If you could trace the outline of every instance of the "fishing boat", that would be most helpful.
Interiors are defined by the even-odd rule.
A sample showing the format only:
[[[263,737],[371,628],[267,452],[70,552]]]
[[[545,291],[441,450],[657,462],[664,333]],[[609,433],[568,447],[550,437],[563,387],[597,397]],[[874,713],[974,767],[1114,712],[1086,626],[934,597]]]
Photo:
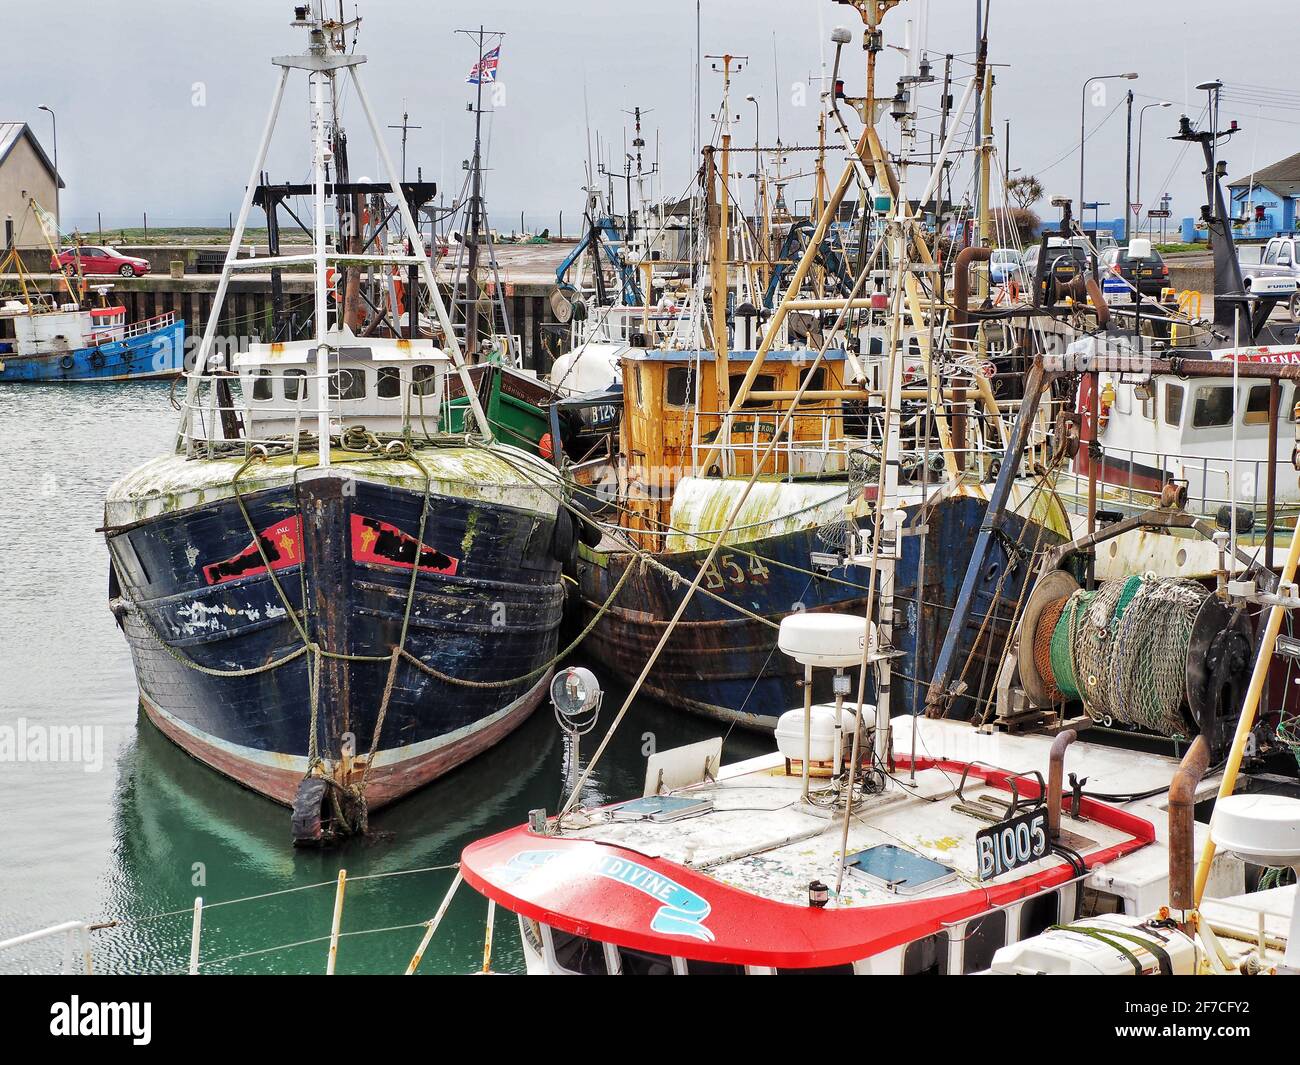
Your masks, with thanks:
[[[629,683],[652,658],[644,690],[678,708],[754,727],[772,727],[782,708],[800,700],[801,672],[776,653],[776,626],[790,611],[859,611],[868,600],[874,573],[889,569],[880,621],[899,656],[892,690],[893,706],[920,706],[919,678],[929,677],[958,589],[957,577],[977,540],[1014,406],[993,393],[993,353],[965,318],[966,291],[949,300],[940,280],[966,284],[967,259],[938,268],[913,207],[937,195],[939,165],[915,199],[908,196],[905,171],[887,158],[874,124],[884,105],[868,88],[862,132],[853,138],[838,100],[830,100],[848,159],[838,182],[818,181],[820,207],[792,262],[774,264],[730,210],[731,132],[724,117],[720,147],[704,150],[707,234],[692,301],[693,343],[642,328],[618,354],[620,386],[617,457],[570,463],[566,470],[603,521],[603,541],[579,547],[578,588],[596,654]],[[1059,461],[1045,435],[1038,434],[1028,461],[1013,463],[1008,523],[989,563],[979,622],[961,632],[964,645],[987,657],[1007,632],[1005,617],[1027,590],[1020,556],[1069,537],[1069,521],[1040,471]],[[828,236],[854,183],[862,187],[863,231],[875,235],[847,271],[842,247]],[[962,697],[976,702],[988,696],[992,673],[977,666]],[[722,57],[723,95],[718,114],[728,116],[733,57]],[[849,562],[865,539],[879,546],[868,564]],[[659,304],[651,284],[642,288],[644,321]],[[585,404],[598,412],[612,405],[608,392],[597,392]],[[977,78],[971,78],[956,115],[968,108]],[[880,13],[863,8],[874,41]],[[905,109],[900,115],[906,138],[914,119]],[[836,72],[845,41],[837,35]],[[1011,344],[1000,355],[1014,362]]]
[[[722,737],[649,755],[641,796],[585,804],[583,788],[627,710],[626,702],[556,816],[533,810],[527,823],[469,845],[462,854],[462,875],[473,888],[517,916],[529,972],[587,974],[869,974],[1285,972],[1296,964],[1295,889],[1280,879],[1300,863],[1300,755],[1293,714],[1265,714],[1260,700],[1283,618],[1300,600],[1260,588],[1268,616],[1257,637],[1244,611],[1195,582],[1155,574],[1083,585],[1089,556],[1126,528],[1118,524],[1044,552],[1006,658],[998,665],[996,711],[968,718],[954,702],[927,702],[926,712],[885,717],[864,698],[869,670],[887,692],[892,650],[864,614],[800,613],[781,621],[779,649],[804,669],[804,706],[780,713],[773,753],[726,766]],[[552,697],[598,707],[585,677],[566,678]],[[813,670],[832,674],[833,703],[814,703]],[[1204,524],[1151,512],[1142,520],[1180,524],[1194,535],[1215,536]],[[1293,588],[1300,547],[1298,530],[1279,580]],[[971,600],[963,592],[954,625],[964,625]],[[930,692],[948,690],[940,671]]]
[[[1082,445],[1057,481],[1058,492],[1072,513],[1076,530],[1088,527],[1089,515],[1100,512],[1105,519],[1123,518],[1162,503],[1219,525],[1234,542],[1259,550],[1267,566],[1300,509],[1290,436],[1298,397],[1290,379],[1300,358],[1300,326],[1274,317],[1273,309],[1286,306],[1295,291],[1292,277],[1243,274],[1215,158],[1240,127],[1196,129],[1184,115],[1175,138],[1202,150],[1214,269],[1213,311],[1202,315],[1199,292],[1180,299],[1148,300],[1117,272],[1104,276],[1092,302],[1105,308],[1052,365],[1079,374],[1075,418]],[[1100,576],[1113,577],[1149,569],[1204,581],[1221,568],[1217,545],[1189,534],[1148,536],[1138,531],[1112,542],[1112,552],[1096,561]],[[1150,255],[1150,241],[1139,237],[1128,244],[1129,259]]]
[[[571,560],[573,533],[553,469],[532,450],[496,440],[425,256],[411,208],[374,118],[357,69],[365,60],[344,47],[357,22],[328,20],[317,3],[299,7],[294,24],[308,33],[307,52],[275,59],[280,77],[195,366],[188,375],[176,448],[125,475],[107,492],[104,531],[112,562],[110,604],[130,644],[144,712],[161,731],[196,758],[262,795],[292,807],[295,842],[317,844],[366,827],[368,811],[392,802],[488,748],[524,720],[544,693],[557,646],[562,603],[560,567]],[[237,256],[287,81],[294,71],[306,72],[311,90],[311,250],[256,260],[259,270],[309,265],[316,274],[313,316],[306,336],[250,345],[226,357],[217,347],[219,312],[232,271],[250,262]],[[347,299],[332,300],[327,275],[371,268],[385,278],[395,268],[415,272],[441,331],[440,344],[418,335],[417,285],[409,285],[410,322],[354,332]],[[402,225],[402,239],[386,249],[331,248],[327,236],[327,197],[388,195]],[[339,159],[338,94],[345,80],[363,113],[388,181],[332,185],[325,168]]]
[[[0,382],[49,383],[115,382],[175,378],[185,369],[185,322],[170,311],[138,322],[127,322],[127,307],[110,302],[111,285],[95,286],[99,301],[87,300],[84,278],[76,288],[71,278],[59,274],[60,292],[41,292],[14,247],[0,264],[0,274],[15,275],[19,288],[13,295],[0,295]],[[52,217],[32,199],[29,204],[43,232],[58,231]]]
[[[870,704],[854,707],[843,685],[834,703],[789,710],[780,717],[773,753],[724,765],[721,738],[656,753],[648,759],[642,795],[588,806],[578,801],[582,778],[557,816],[534,810],[528,823],[473,843],[463,851],[461,872],[469,885],[517,917],[529,973],[585,974],[784,974],[959,975],[988,971],[1001,951],[1080,919],[1137,922],[1169,900],[1170,878],[1188,870],[1192,848],[1209,834],[1191,815],[1194,804],[1211,799],[1222,775],[1205,771],[1209,745],[1199,741],[1200,773],[1190,773],[1174,754],[1137,750],[1060,725],[1016,732],[978,732],[965,722],[902,714],[886,722]],[[793,616],[782,623],[781,649],[802,664],[844,677],[861,664],[871,631],[861,616],[825,614]],[[1211,863],[1207,889],[1213,898],[1245,891],[1245,862],[1226,849]]]

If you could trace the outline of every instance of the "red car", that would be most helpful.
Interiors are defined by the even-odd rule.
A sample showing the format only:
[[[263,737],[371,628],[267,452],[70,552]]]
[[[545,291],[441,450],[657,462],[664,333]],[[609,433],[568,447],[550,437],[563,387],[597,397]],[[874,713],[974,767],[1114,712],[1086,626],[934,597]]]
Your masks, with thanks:
[[[77,270],[76,261],[79,251],[81,264],[81,273],[85,275],[98,275],[115,274],[124,277],[143,276],[151,271],[150,263],[146,259],[124,255],[110,248],[99,246],[83,246],[79,249],[67,248],[61,250],[56,261],[52,261],[52,269],[74,274]]]

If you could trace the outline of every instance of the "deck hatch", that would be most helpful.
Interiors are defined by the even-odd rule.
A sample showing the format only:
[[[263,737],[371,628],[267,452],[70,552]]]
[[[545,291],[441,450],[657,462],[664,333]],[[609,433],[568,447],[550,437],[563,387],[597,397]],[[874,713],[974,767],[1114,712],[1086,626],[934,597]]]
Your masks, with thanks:
[[[846,865],[848,871],[866,879],[876,885],[896,894],[911,895],[945,884],[956,878],[956,869],[892,844],[882,844],[848,855]]]
[[[671,822],[703,814],[712,810],[712,799],[693,796],[665,796],[649,796],[624,802],[611,807],[609,811],[614,821],[636,821],[647,820],[659,823]]]

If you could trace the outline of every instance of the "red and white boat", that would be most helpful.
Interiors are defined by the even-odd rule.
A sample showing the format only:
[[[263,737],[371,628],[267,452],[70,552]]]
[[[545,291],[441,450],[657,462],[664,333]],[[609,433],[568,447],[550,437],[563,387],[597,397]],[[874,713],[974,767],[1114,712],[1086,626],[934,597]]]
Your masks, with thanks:
[[[1144,916],[1169,899],[1167,791],[1178,770],[1178,759],[1046,732],[1023,734],[980,732],[965,722],[898,716],[889,728],[877,729],[864,707],[858,772],[846,783],[855,719],[846,706],[824,705],[784,714],[774,753],[721,767],[721,739],[651,756],[642,797],[550,818],[536,810],[528,823],[472,844],[462,854],[462,873],[471,886],[518,917],[529,973],[636,974],[747,973],[965,974],[989,970],[997,950],[1081,917],[1113,913]],[[1225,852],[1213,866],[1208,893],[1220,897],[1244,892],[1242,861]],[[1213,796],[1219,779],[1209,774],[1196,787],[1197,800]],[[1064,783],[1071,765],[1087,778],[1071,790]],[[805,735],[810,776],[802,774]]]

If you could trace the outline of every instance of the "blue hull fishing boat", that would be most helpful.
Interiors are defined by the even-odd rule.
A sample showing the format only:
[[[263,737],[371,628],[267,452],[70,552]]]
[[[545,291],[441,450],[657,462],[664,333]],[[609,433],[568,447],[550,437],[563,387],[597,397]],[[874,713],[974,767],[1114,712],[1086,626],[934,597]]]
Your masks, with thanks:
[[[561,618],[560,562],[552,554],[553,501],[512,469],[528,459],[471,447],[440,447],[403,452],[337,451],[330,467],[284,455],[250,466],[241,457],[188,461],[181,456],[163,456],[132,472],[111,488],[106,514],[112,569],[111,605],[131,645],[143,709],[161,731],[202,762],[270,798],[292,805],[302,782],[336,757],[353,763],[337,779],[345,788],[366,777],[366,806],[377,809],[489,747],[521,722],[544,694]]]
[[[793,610],[862,614],[868,599],[870,568],[846,559],[816,570],[809,561],[827,554],[826,519],[843,500],[843,492],[827,489],[828,504],[799,515],[800,529],[766,535],[753,535],[720,552],[701,585],[705,593],[693,597],[645,683],[644,690],[668,705],[749,727],[773,729],[781,712],[802,702],[803,669],[777,649],[778,621]],[[893,705],[902,712],[923,709],[928,684],[986,508],[985,489],[973,486],[930,505],[904,505],[905,529],[925,527],[924,535],[903,535],[895,572]],[[704,550],[657,553],[654,565],[642,565],[634,553],[581,549],[578,570],[582,603],[587,617],[595,618],[630,566],[634,569],[613,604],[594,625],[586,643],[593,657],[627,682],[635,680],[708,553]],[[1012,608],[1033,576],[1016,554],[1062,542],[1069,530],[1068,516],[1053,497],[1026,492],[1016,494],[1026,514],[1011,514],[1006,541],[999,541],[988,561],[989,580],[977,591],[978,600],[957,646],[978,665],[959,707],[972,709],[988,692],[985,661],[996,662],[1010,628]],[[830,698],[830,678],[817,677],[816,698]],[[859,535],[869,529],[865,518],[859,522]]]
[[[46,309],[19,304],[0,305],[0,320],[12,320],[15,336],[9,340],[0,340],[0,382],[65,383],[131,381],[178,377],[184,370],[185,322],[170,312],[127,326],[125,307],[113,306],[83,310],[75,308]]]
[[[195,364],[188,374],[176,449],[123,476],[107,493],[104,530],[111,558],[111,606],[131,646],[143,710],[160,730],[197,759],[267,797],[293,807],[294,842],[311,845],[367,829],[368,811],[392,802],[493,745],[528,716],[546,690],[557,648],[563,601],[561,567],[572,566],[575,538],[554,467],[531,450],[497,442],[426,256],[401,250],[422,247],[412,204],[433,187],[399,182],[356,69],[366,59],[346,49],[355,25],[325,19],[319,3],[299,8],[297,24],[310,34],[306,54],[276,58],[281,78]],[[312,86],[311,254],[262,257],[258,270],[311,262],[316,274],[314,312],[306,336],[259,344],[227,357],[214,347],[221,306],[255,194],[287,77],[304,70]],[[348,182],[338,116],[340,79],[362,110],[388,178],[385,182]],[[337,245],[329,243],[327,214],[387,197],[402,230],[384,242],[340,230]],[[377,291],[353,300],[368,269],[376,285],[399,269],[407,275],[411,299],[403,319]],[[335,297],[326,277],[336,269],[344,275]]]
[[[128,325],[126,306],[109,303],[110,284],[94,285],[99,305],[88,304],[86,280],[79,273],[58,278],[54,292],[42,292],[35,278],[26,270],[16,242],[0,262],[0,274],[17,278],[13,293],[0,293],[0,382],[53,383],[130,381],[178,377],[185,369],[185,322],[170,312]],[[37,226],[50,245],[51,255],[57,259],[58,224],[55,218],[32,198],[26,202]]]

